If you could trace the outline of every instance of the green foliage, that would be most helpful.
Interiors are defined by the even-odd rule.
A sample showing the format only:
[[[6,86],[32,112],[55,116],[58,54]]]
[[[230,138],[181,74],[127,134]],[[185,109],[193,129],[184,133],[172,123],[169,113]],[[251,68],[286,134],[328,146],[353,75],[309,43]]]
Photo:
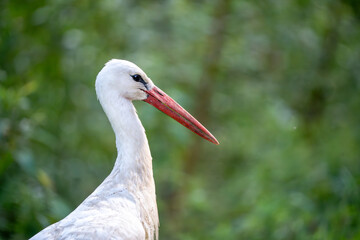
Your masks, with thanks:
[[[143,68],[158,86],[179,102],[204,124],[221,142],[216,146],[204,141],[158,111],[141,102],[135,104],[146,129],[152,151],[158,203],[161,223],[160,239],[360,239],[360,112],[360,14],[358,2],[350,0],[290,1],[242,1],[230,0],[208,1],[119,1],[108,0],[102,1],[31,1],[5,0],[0,2],[0,239],[26,239],[48,225],[61,219],[81,203],[110,172],[116,155],[112,130],[96,98],[94,87],[96,75],[106,61],[112,58],[128,59]]]

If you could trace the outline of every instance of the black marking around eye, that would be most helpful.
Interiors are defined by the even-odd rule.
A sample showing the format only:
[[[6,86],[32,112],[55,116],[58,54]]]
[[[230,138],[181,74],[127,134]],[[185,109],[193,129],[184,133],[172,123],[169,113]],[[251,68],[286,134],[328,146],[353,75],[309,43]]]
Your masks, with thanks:
[[[142,83],[146,88],[146,84],[147,84],[139,74],[133,74],[135,75],[130,75],[133,79],[134,81]]]

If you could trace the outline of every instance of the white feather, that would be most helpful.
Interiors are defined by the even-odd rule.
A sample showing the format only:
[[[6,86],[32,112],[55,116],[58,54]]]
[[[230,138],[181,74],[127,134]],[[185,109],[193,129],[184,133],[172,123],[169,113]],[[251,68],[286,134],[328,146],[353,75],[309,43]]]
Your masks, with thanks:
[[[46,228],[31,238],[32,240],[47,239],[146,239],[157,239],[159,223],[152,167],[152,159],[144,129],[136,113],[132,100],[139,100],[146,99],[146,94],[139,88],[144,88],[143,84],[133,81],[130,75],[140,74],[147,83],[149,88],[153,88],[153,83],[139,67],[132,63],[122,60],[110,60],[97,76],[96,85],[97,96],[110,122],[115,133],[118,153],[114,167],[111,173],[95,191],[69,215],[62,220]]]

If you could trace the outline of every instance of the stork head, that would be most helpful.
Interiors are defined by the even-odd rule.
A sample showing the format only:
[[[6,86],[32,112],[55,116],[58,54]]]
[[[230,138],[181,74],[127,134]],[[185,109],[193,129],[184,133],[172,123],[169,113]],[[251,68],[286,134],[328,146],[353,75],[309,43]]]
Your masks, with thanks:
[[[107,98],[109,93],[116,94],[116,96],[125,98],[131,101],[134,100],[142,100],[152,105],[161,111],[174,119],[195,133],[209,141],[216,144],[219,144],[215,137],[200,123],[176,102],[160,89],[154,85],[150,78],[136,65],[134,63],[124,60],[113,59],[108,62],[99,73],[96,80],[96,91],[99,99],[101,102],[103,98]]]
[[[151,80],[138,66],[131,62],[124,60],[113,59],[106,63],[102,70],[100,71],[96,80],[96,89],[99,99],[103,93],[113,92],[115,91],[118,96],[121,96],[130,100],[143,100],[147,98],[146,90],[152,89],[154,85]]]

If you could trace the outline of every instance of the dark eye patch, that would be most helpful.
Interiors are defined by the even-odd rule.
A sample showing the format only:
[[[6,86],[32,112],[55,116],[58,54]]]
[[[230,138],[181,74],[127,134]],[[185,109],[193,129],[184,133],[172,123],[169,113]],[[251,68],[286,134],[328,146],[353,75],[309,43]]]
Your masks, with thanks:
[[[145,87],[147,90],[148,88],[147,84],[139,74],[133,74],[135,75],[130,75],[133,79],[134,81],[142,83]]]
[[[144,82],[144,81],[140,75],[138,74],[134,74],[136,75],[131,75],[131,77],[132,77],[134,81],[139,82]]]

